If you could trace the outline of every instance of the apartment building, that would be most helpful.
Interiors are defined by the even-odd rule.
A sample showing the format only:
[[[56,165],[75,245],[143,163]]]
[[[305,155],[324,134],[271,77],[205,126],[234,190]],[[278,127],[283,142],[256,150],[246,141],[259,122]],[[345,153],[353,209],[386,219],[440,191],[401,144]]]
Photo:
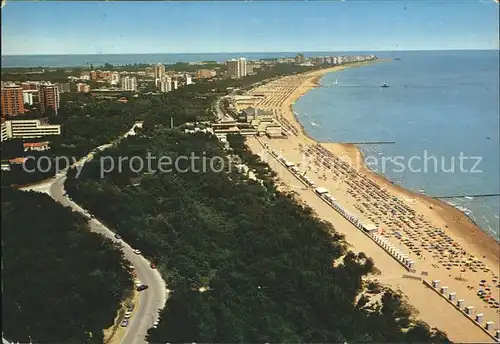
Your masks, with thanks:
[[[24,104],[33,105],[34,100],[33,99],[33,91],[27,90],[23,90],[23,102]]]
[[[24,114],[25,108],[24,110],[23,88],[15,84],[11,83],[2,84],[1,89],[1,114],[2,118],[6,118],[8,116],[15,116],[20,114]]]
[[[207,79],[212,78],[216,76],[216,72],[214,70],[206,69],[198,69],[196,73],[196,78],[201,79]]]
[[[57,84],[59,91],[59,93],[69,93],[71,91],[70,87],[70,83],[59,83]]]
[[[165,76],[165,65],[159,63],[159,64],[154,65],[154,70],[155,86],[158,87],[160,82],[162,81]]]
[[[51,107],[56,115],[59,108],[60,102],[59,89],[57,85],[49,83],[40,84],[39,92],[40,110],[43,115]]]
[[[23,90],[38,91],[40,83],[41,82],[28,81],[27,82],[23,82],[22,81],[21,86]]]
[[[121,81],[122,90],[127,91],[136,91],[137,89],[137,81],[135,77],[126,76],[122,78]]]
[[[170,77],[167,77],[160,81],[160,91],[163,92],[170,92],[172,89],[172,81]]]
[[[76,86],[76,92],[82,93],[86,93],[90,92],[90,86],[84,83],[77,83]]]
[[[243,77],[247,75],[247,63],[245,58],[240,58],[238,59],[233,59],[226,62],[228,70],[228,75],[233,78],[239,78]]]

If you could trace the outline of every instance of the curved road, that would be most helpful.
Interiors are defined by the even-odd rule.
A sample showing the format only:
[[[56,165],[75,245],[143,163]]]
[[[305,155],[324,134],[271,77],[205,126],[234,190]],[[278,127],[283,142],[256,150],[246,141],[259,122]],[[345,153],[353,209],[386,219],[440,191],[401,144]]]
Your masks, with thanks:
[[[125,334],[120,344],[143,344],[148,342],[145,339],[148,329],[152,327],[154,322],[158,320],[158,310],[164,308],[168,295],[168,291],[165,283],[158,271],[150,267],[150,262],[140,255],[134,253],[133,248],[122,240],[114,238],[116,234],[96,219],[91,217],[89,213],[82,208],[65,195],[64,184],[66,177],[67,169],[50,180],[42,183],[20,189],[26,191],[33,191],[47,193],[57,202],[74,210],[82,214],[89,219],[88,223],[91,230],[107,237],[113,241],[121,243],[122,249],[126,258],[135,268],[137,274],[137,278],[144,284],[148,285],[149,288],[139,293],[139,301],[134,310]],[[90,154],[75,163],[75,165],[80,165],[92,159],[92,155]],[[136,123],[132,129],[122,137],[125,137],[134,134],[133,128],[142,126]],[[101,150],[108,148],[112,145],[108,144],[97,147]]]

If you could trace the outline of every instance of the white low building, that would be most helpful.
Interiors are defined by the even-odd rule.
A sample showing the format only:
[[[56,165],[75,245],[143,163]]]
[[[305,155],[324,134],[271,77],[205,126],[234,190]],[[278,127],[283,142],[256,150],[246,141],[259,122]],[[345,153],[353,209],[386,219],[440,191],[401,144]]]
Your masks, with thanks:
[[[3,141],[9,138],[7,130],[7,126],[6,122],[2,119],[1,126],[1,141]]]
[[[5,125],[5,139],[10,138],[20,138],[18,139],[27,138],[34,138],[46,136],[51,135],[61,135],[61,125],[53,125],[47,124],[38,119],[34,119],[32,120],[9,120],[2,123],[2,142],[4,139],[4,123]]]

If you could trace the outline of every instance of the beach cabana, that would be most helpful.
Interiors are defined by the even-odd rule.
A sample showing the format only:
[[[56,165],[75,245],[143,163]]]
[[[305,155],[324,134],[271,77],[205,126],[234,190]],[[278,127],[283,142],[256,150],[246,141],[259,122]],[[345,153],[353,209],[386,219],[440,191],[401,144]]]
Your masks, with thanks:
[[[369,233],[373,233],[378,231],[378,227],[372,223],[364,222],[366,223],[362,223],[362,226],[363,230]]]
[[[322,187],[317,187],[315,190],[315,192],[319,195],[329,194],[327,193],[329,192],[326,188]]]

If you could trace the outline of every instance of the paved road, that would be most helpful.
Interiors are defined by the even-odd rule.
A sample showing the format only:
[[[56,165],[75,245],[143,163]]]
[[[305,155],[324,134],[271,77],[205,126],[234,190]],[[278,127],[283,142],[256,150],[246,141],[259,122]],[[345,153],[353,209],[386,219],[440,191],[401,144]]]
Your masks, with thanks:
[[[108,228],[95,218],[91,218],[90,214],[64,194],[64,182],[66,179],[66,171],[60,173],[50,180],[39,184],[30,186],[22,189],[27,191],[30,190],[49,194],[53,199],[59,203],[83,214],[89,218],[89,226],[92,231],[99,233],[107,237],[116,242],[121,242],[125,256],[135,268],[137,274],[137,278],[144,284],[150,286],[147,290],[140,292],[140,296],[139,303],[133,313],[127,329],[126,333],[121,342],[123,344],[141,344],[146,343],[145,338],[148,329],[152,327],[154,321],[158,320],[158,309],[164,308],[168,295],[165,283],[158,271],[150,268],[150,262],[140,255],[135,254],[132,247],[123,241],[115,238],[115,233]],[[91,159],[90,153],[75,164],[82,164]],[[112,146],[109,144],[98,147],[102,150]],[[123,137],[134,134],[132,131],[127,132]]]

